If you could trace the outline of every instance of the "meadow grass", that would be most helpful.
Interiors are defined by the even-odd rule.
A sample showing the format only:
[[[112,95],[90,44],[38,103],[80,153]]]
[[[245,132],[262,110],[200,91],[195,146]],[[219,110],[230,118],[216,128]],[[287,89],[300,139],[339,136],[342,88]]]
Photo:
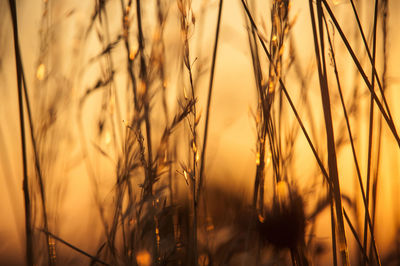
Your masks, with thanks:
[[[354,18],[355,39],[344,28],[330,0],[308,0],[309,36],[302,36],[312,44],[311,74],[305,73],[308,67],[296,49],[296,15],[289,0],[253,1],[237,0],[243,19],[236,27],[245,27],[246,56],[253,79],[247,87],[256,96],[251,109],[255,130],[255,141],[253,167],[248,172],[252,189],[250,197],[228,185],[231,177],[224,177],[223,184],[218,186],[212,170],[213,151],[209,138],[213,117],[218,115],[218,107],[213,103],[217,79],[228,66],[217,67],[225,40],[222,35],[226,13],[231,4],[223,1],[160,0],[152,1],[94,1],[76,38],[67,46],[77,46],[70,63],[69,74],[56,62],[66,60],[67,56],[58,54],[55,47],[57,24],[52,16],[60,3],[44,0],[39,35],[40,40],[35,81],[28,83],[19,38],[25,29],[19,25],[18,8],[23,2],[9,0],[17,81],[24,205],[25,261],[27,265],[65,265],[77,263],[98,265],[314,265],[322,255],[328,255],[324,262],[333,265],[393,265],[400,262],[399,249],[383,250],[378,247],[376,224],[384,140],[400,147],[396,116],[388,91],[388,0],[374,1],[373,18],[368,26],[363,23],[360,10],[369,4],[351,1],[343,4]],[[61,209],[66,182],[61,181],[62,170],[73,162],[66,154],[71,142],[79,146],[79,164],[83,166],[95,210],[89,209],[99,230],[87,233],[83,238],[91,239],[90,251],[60,235]],[[329,215],[330,249],[324,247],[314,235],[320,218],[325,212]],[[298,169],[300,159],[307,152],[310,174],[316,177],[304,178]],[[343,192],[344,178],[352,178],[357,185],[351,197]],[[342,67],[354,68],[353,88],[346,83]],[[355,120],[360,116],[366,117],[368,132],[361,132]],[[343,149],[350,151],[350,169],[341,165]],[[368,98],[366,116],[361,109],[364,99]],[[73,249],[73,261],[63,247]],[[305,187],[301,178],[313,181]],[[363,97],[359,87],[366,89],[367,97]],[[62,20],[75,14],[73,9]],[[319,98],[309,96],[317,90]],[[72,96],[71,87],[78,87]],[[203,34],[209,38],[204,45]],[[314,75],[318,83],[310,81]]]

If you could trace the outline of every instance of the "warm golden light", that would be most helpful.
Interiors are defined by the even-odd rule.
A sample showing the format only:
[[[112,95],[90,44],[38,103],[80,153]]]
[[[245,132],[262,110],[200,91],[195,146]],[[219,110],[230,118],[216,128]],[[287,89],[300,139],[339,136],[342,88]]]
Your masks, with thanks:
[[[256,156],[256,165],[260,165],[260,153],[257,153]]]
[[[279,203],[282,204],[286,204],[290,197],[289,194],[289,190],[288,185],[286,181],[279,181],[276,185],[276,193],[278,200]]]
[[[137,55],[139,50],[137,45],[134,45],[136,46],[130,48],[129,54],[129,58],[132,62],[136,57]]]
[[[400,86],[400,30],[397,19],[400,9],[400,1],[356,1],[342,0],[298,1],[291,0],[249,1],[196,0],[118,1],[11,1],[0,1],[0,151],[0,241],[0,265],[66,265],[75,264],[122,265],[334,265],[400,265],[397,246],[400,238],[400,132]]]
[[[151,258],[151,256],[149,252],[145,250],[141,250],[143,251],[139,251],[136,255],[136,260],[139,266],[150,266],[152,261]]]
[[[38,80],[42,81],[44,79],[46,72],[45,74],[46,69],[44,64],[40,64],[37,69],[36,76]]]
[[[108,130],[107,132],[106,130],[105,135],[104,137],[105,141],[106,144],[110,144],[112,139],[111,138],[111,134]]]

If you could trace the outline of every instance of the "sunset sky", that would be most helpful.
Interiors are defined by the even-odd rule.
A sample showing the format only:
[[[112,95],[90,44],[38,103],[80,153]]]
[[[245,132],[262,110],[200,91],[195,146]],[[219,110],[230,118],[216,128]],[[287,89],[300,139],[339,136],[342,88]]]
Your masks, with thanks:
[[[103,136],[97,136],[97,124],[103,99],[99,92],[85,102],[82,113],[79,112],[79,102],[87,89],[91,87],[105,71],[96,61],[89,61],[103,50],[94,30],[83,37],[90,23],[95,1],[70,1],[48,0],[49,8],[44,15],[43,1],[22,1],[17,1],[18,24],[23,65],[27,81],[27,86],[34,114],[40,114],[40,104],[51,105],[51,101],[57,101],[57,122],[47,144],[52,156],[45,167],[51,177],[48,183],[52,216],[57,222],[57,234],[90,253],[96,252],[102,231],[94,196],[94,184],[89,173],[87,159],[97,177],[99,193],[104,202],[109,201],[113,186],[116,162],[113,143],[109,139],[113,132],[108,130]],[[256,127],[254,115],[257,105],[257,95],[249,47],[244,13],[240,1],[226,0],[224,4],[213,91],[206,159],[206,186],[220,185],[229,188],[243,196],[243,201],[250,201],[253,191],[256,166]],[[22,169],[16,74],[11,18],[7,1],[0,1],[0,10],[0,241],[0,263],[14,261],[18,264],[24,260],[24,203],[22,187]],[[311,133],[311,120],[307,109],[311,110],[315,121],[316,134],[311,136],[327,168],[326,137],[313,41],[309,7],[307,1],[291,1],[290,16],[292,25],[285,45],[283,65],[284,81],[307,128]],[[381,255],[389,251],[400,224],[400,149],[384,120],[383,129],[376,217],[376,239]],[[356,135],[356,145],[363,178],[367,170],[368,128],[370,95],[336,30],[333,38],[345,100],[350,106],[354,87],[358,85],[360,92],[358,96],[359,111],[350,117],[351,126]],[[193,1],[193,11],[197,19],[190,38],[191,57],[195,71],[204,65],[205,73],[197,76],[198,111],[201,115],[199,130],[203,133],[211,57],[214,42],[218,0],[204,1],[205,15],[201,17],[201,1]],[[182,46],[178,10],[174,0],[170,5],[164,36],[166,48],[168,105],[171,119],[188,87],[182,87],[180,60]],[[389,1],[388,66],[386,95],[396,128],[400,129],[400,27],[400,1]],[[321,193],[325,193],[322,174],[300,129],[296,138],[295,155],[289,171],[290,179],[299,187],[307,202],[314,204]],[[370,79],[371,73],[367,55],[361,41],[349,0],[331,1],[330,5]],[[114,116],[113,120],[118,127],[125,129],[124,123],[130,119],[127,112],[126,48],[120,42],[111,53],[115,71],[115,84],[121,111],[120,121]],[[342,195],[362,203],[349,141],[338,150],[338,166]],[[335,135],[348,137],[333,73],[329,79]],[[107,3],[110,43],[121,33],[121,10],[119,0]],[[158,140],[165,126],[161,104],[161,92],[154,95],[152,108],[153,136]],[[372,39],[373,1],[356,1],[368,42]],[[270,38],[270,0],[258,4],[256,22],[266,38]],[[314,233],[318,239],[330,245],[330,228],[329,207],[318,218]],[[149,42],[154,38],[154,5],[150,4],[144,6],[144,39]],[[302,88],[293,65],[289,65],[289,46],[294,49],[302,72],[307,78],[307,88]],[[185,159],[188,125],[178,127],[175,140],[182,154],[178,164]],[[377,71],[382,74],[382,30],[379,22],[377,42]],[[282,127],[288,132],[297,122],[287,104]],[[79,118],[82,122],[89,151],[87,156],[82,155]],[[357,248],[350,229],[346,228],[351,253]],[[271,200],[273,192],[271,181],[266,180],[266,199]],[[50,39],[41,40],[40,28],[50,29]],[[110,154],[111,159],[100,154],[94,144],[99,145]],[[305,106],[300,98],[303,89],[307,90],[308,102]],[[267,164],[266,179],[272,176],[272,166]],[[31,159],[28,172],[34,177],[34,164]],[[64,254],[75,255],[69,249],[59,245]],[[179,182],[181,192],[186,189],[183,176]],[[360,224],[364,222],[363,209],[358,212]],[[314,265],[330,259],[328,254]],[[264,66],[267,70],[267,58],[262,54]],[[38,125],[44,121],[36,115]],[[41,59],[41,49],[47,50]],[[356,221],[356,215],[351,212],[351,217]],[[96,22],[94,28],[101,29]],[[32,150],[27,154],[33,158]]]

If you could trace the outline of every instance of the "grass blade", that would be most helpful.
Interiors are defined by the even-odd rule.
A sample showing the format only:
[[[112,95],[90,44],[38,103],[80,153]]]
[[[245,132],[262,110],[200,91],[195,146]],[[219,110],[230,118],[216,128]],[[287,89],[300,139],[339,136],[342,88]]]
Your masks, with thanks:
[[[30,194],[29,190],[27,168],[26,139],[24,115],[23,100],[22,66],[19,45],[18,31],[17,16],[16,4],[15,0],[9,0],[9,3],[12,19],[14,42],[14,48],[16,65],[18,92],[19,119],[20,125],[20,131],[22,154],[23,183],[23,188],[25,208],[25,222],[26,244],[26,255],[27,265],[34,265],[33,250],[33,245],[32,224],[31,209]]]
[[[196,195],[196,200],[197,202],[200,196],[200,192],[202,188],[204,176],[205,158],[207,144],[208,134],[209,119],[212,94],[214,77],[215,69],[217,54],[218,42],[220,33],[220,29],[222,14],[223,0],[219,1],[218,13],[217,24],[215,36],[215,40],[213,52],[210,77],[208,91],[205,122],[205,127],[203,137],[203,146],[201,155],[199,180],[198,187]]]

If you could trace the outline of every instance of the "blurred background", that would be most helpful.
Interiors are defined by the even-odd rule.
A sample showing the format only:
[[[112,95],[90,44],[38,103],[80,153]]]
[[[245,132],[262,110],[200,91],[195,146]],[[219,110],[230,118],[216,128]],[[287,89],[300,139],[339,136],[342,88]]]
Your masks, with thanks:
[[[119,145],[124,131],[130,119],[127,62],[127,52],[123,42],[123,17],[120,1],[61,1],[57,0],[31,1],[16,1],[21,55],[37,138],[45,181],[49,227],[54,234],[91,254],[95,254],[104,236],[98,206],[112,202]],[[248,38],[249,25],[241,1],[225,1],[223,8],[210,113],[205,171],[205,188],[221,187],[232,192],[245,204],[251,204],[257,164],[257,93]],[[0,261],[2,265],[19,265],[25,262],[25,230],[23,181],[13,27],[8,1],[0,1],[0,12]],[[289,27],[284,44],[282,64],[282,79],[327,170],[326,136],[309,9],[307,1],[290,1]],[[371,172],[376,181],[375,238],[382,261],[399,251],[400,208],[399,147],[377,108],[375,107]],[[370,116],[370,94],[334,26],[328,18],[339,74],[363,181],[365,187],[368,164],[368,140]],[[191,11],[195,21],[188,29],[190,55],[197,96],[197,111],[200,115],[199,132],[203,132],[218,7],[217,0],[193,1]],[[320,198],[326,194],[326,185],[310,148],[291,110],[283,97],[282,136],[294,141],[285,173],[303,196],[307,215],[311,214]],[[356,228],[363,235],[364,211],[351,148],[334,74],[328,78],[337,150],[338,169],[343,201]],[[388,1],[387,33],[382,32],[383,20],[378,19],[376,69],[381,78],[385,70],[386,97],[396,128],[400,128],[400,66],[400,34],[399,23],[400,1]],[[166,16],[163,32],[165,75],[164,86],[170,121],[183,98],[190,93],[187,71],[182,68],[182,36],[179,9],[176,1],[162,1]],[[328,1],[370,80],[371,68],[350,1]],[[312,230],[307,226],[306,237],[320,243],[321,254],[312,258],[314,265],[332,264],[329,206],[319,211]],[[157,38],[157,1],[147,1],[142,5],[143,27],[147,56],[152,55],[151,45]],[[151,121],[156,147],[166,124],[163,109],[163,92],[155,84],[151,89]],[[270,45],[272,1],[249,1],[261,34]],[[175,170],[182,173],[180,166],[188,155],[187,123],[177,129],[171,145],[176,147]],[[373,32],[374,1],[355,1],[367,41],[371,44]],[[57,242],[58,263],[67,265],[85,261],[85,257]],[[129,37],[132,46],[128,57],[135,56],[138,48],[135,11],[128,17],[133,25]],[[272,165],[266,161],[265,187],[266,203],[272,199]],[[350,229],[346,227],[351,262],[358,263],[358,248]],[[32,191],[37,191],[33,159],[32,144],[28,141],[29,173]],[[187,184],[180,173],[174,175],[177,194],[187,195]],[[106,81],[108,76],[113,78],[109,89],[95,86]],[[104,3],[106,11],[94,18],[100,3]],[[40,196],[32,192],[32,204],[39,206]],[[268,58],[262,53],[262,66],[268,70]],[[384,55],[384,38],[388,49]],[[41,224],[38,214],[34,221]],[[140,180],[133,183],[139,187]],[[332,72],[332,63],[327,68]]]

